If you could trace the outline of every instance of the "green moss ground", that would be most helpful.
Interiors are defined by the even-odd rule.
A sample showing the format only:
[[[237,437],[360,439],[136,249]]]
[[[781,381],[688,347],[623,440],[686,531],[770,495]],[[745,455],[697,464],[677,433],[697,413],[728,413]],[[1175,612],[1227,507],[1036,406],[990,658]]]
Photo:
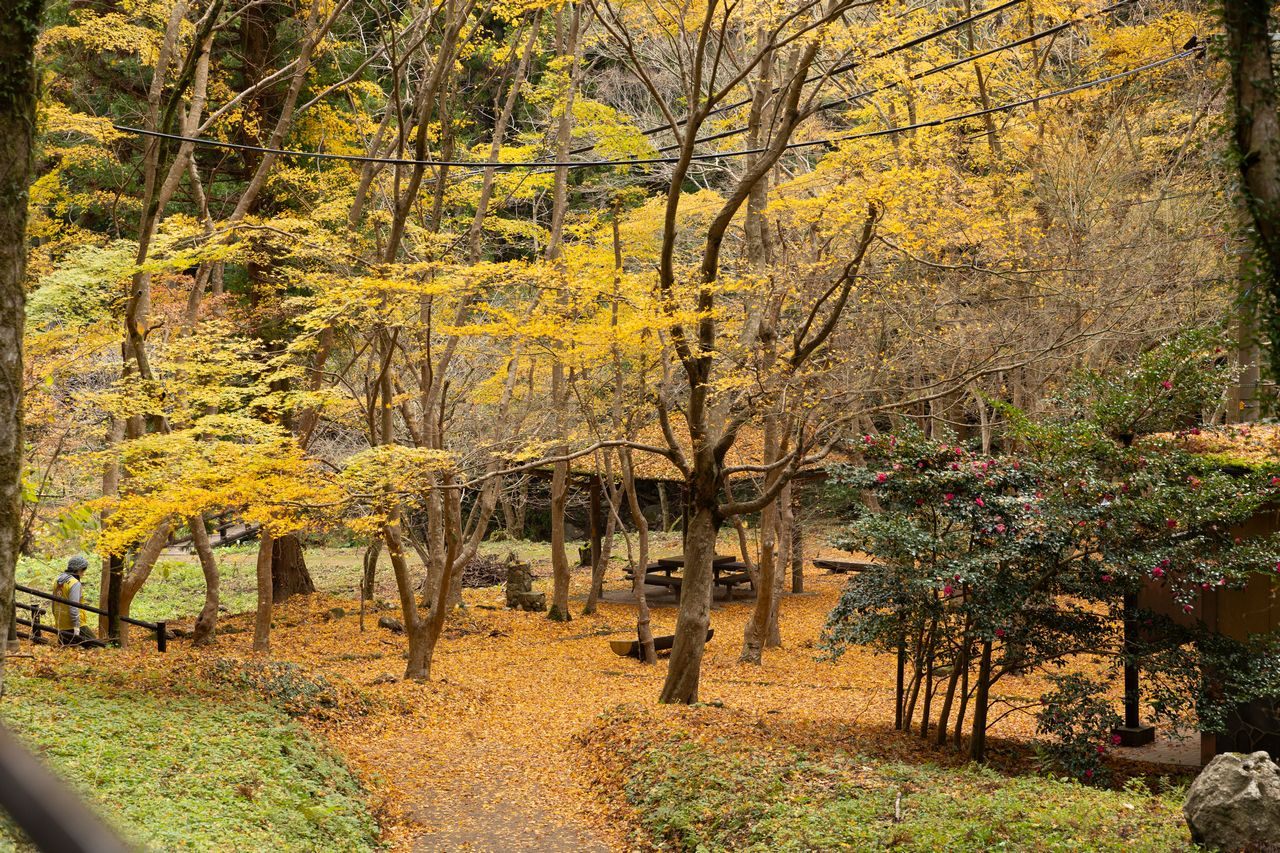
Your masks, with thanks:
[[[1193,849],[1181,815],[1182,791],[1178,787],[1154,794],[1139,782],[1122,791],[1106,791],[1044,777],[1008,777],[984,768],[910,764],[842,753],[815,755],[794,749],[753,749],[722,742],[709,747],[672,735],[636,752],[625,791],[647,837],[636,840],[664,849],[694,851],[790,851],[835,850],[973,851],[1004,850],[1176,851]]]
[[[234,697],[181,697],[138,690],[11,674],[6,679],[6,695],[0,701],[0,718],[131,841],[154,850],[314,851],[319,850],[363,851],[377,849],[377,827],[364,802],[361,789],[345,765],[282,712],[267,705]],[[0,825],[0,850],[30,850],[13,828]]]

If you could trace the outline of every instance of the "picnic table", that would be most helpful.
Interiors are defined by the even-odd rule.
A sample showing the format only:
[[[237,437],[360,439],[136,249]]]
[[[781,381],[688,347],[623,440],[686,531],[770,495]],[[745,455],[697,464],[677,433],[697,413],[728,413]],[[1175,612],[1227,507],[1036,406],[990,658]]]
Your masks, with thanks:
[[[726,593],[726,600],[732,600],[735,587],[741,584],[752,582],[746,564],[729,555],[717,555],[712,559],[713,586],[723,586]],[[685,563],[685,555],[675,555],[661,558],[646,567],[644,581],[648,585],[661,586],[672,589],[679,595],[682,588],[683,579],[676,573],[684,569]],[[633,579],[633,573],[627,572],[627,578]]]

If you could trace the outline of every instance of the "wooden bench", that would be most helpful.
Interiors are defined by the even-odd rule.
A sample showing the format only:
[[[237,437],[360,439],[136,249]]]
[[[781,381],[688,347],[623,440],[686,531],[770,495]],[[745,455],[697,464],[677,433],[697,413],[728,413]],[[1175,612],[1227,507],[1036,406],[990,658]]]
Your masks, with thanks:
[[[638,640],[609,640],[610,646],[616,655],[624,657],[628,656],[641,659],[640,644]],[[670,651],[674,644],[674,635],[654,637],[654,645],[655,653]],[[706,635],[706,642],[710,642],[714,635],[714,629],[708,628]]]
[[[885,567],[883,564],[867,560],[852,560],[830,559],[813,559],[813,565],[817,568],[825,569],[834,574],[856,573]]]

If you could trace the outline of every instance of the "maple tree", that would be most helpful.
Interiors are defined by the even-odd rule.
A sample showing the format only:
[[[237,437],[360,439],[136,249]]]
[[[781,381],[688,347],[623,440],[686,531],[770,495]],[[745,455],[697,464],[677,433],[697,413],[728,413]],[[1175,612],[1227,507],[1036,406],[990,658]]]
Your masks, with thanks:
[[[689,508],[682,615],[663,700],[694,702],[710,599],[712,546],[723,523],[736,527],[757,595],[739,657],[753,664],[783,641],[785,567],[804,563],[794,485],[857,436],[918,422],[928,435],[971,421],[988,451],[1004,437],[1003,402],[1036,417],[1072,367],[1105,367],[1180,328],[1221,317],[1232,297],[1234,234],[1201,223],[1233,221],[1213,122],[1227,65],[1184,45],[1213,19],[1175,4],[997,7],[879,3],[709,4],[696,10],[656,0],[578,4],[478,0],[370,11],[348,3],[271,5],[187,1],[53,9],[39,47],[47,73],[31,224],[28,476],[40,495],[25,513],[26,543],[91,540],[117,573],[126,609],[172,531],[189,531],[207,583],[198,640],[216,636],[219,576],[205,526],[224,510],[264,527],[260,646],[266,648],[271,599],[306,586],[304,537],[340,527],[366,544],[364,584],[371,593],[380,558],[392,564],[416,677],[427,677],[433,645],[461,597],[461,576],[499,516],[512,526],[531,477],[548,476],[552,580],[549,616],[569,619],[569,518],[587,459],[605,508],[602,533],[635,534],[634,569],[650,561],[640,469],[656,457],[684,487]],[[614,538],[595,559],[587,610],[597,605]]]

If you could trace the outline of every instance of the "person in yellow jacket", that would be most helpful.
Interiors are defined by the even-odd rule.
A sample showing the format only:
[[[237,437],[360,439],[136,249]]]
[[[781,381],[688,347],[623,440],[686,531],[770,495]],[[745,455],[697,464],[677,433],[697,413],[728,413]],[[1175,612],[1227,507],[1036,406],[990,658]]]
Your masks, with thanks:
[[[71,603],[55,601],[52,607],[54,619],[60,642],[64,645],[96,645],[94,632],[87,626],[87,613],[78,606],[82,599],[83,592],[81,579],[89,564],[84,556],[76,555],[69,560],[65,571],[58,575],[53,591],[54,595]]]

